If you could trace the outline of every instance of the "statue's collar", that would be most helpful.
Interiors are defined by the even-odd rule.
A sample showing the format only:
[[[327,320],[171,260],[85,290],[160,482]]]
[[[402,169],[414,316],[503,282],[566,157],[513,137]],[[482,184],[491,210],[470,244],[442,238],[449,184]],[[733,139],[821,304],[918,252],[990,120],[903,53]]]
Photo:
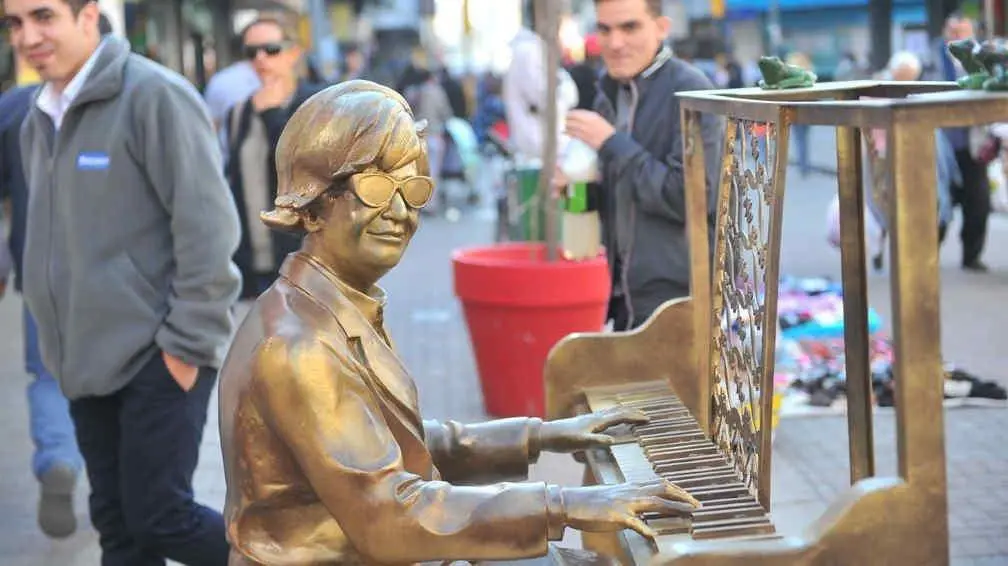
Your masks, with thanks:
[[[337,307],[349,302],[373,326],[372,330],[383,330],[383,312],[386,302],[386,292],[378,286],[373,286],[366,294],[361,292],[342,281],[335,272],[308,253],[298,252],[287,257],[280,270],[280,274],[302,289],[310,296],[331,308]],[[350,335],[361,336],[366,329],[356,328],[346,320],[341,320]]]

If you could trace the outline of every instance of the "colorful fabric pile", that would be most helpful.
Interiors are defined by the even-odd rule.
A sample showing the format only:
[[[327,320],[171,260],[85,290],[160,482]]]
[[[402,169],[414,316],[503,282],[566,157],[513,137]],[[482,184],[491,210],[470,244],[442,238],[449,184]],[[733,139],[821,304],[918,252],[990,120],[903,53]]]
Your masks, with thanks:
[[[843,330],[843,305],[841,284],[827,279],[806,279],[784,278],[781,282],[778,299],[779,326],[777,339],[775,388],[781,387],[805,396],[807,405],[819,407],[832,407],[836,403],[845,401],[846,381]],[[893,355],[891,340],[882,329],[882,320],[876,311],[870,308],[868,317],[870,340],[869,353],[873,387],[873,402],[879,406],[892,406],[894,402],[893,373],[892,369]],[[945,397],[950,398],[976,398],[1000,400],[1008,398],[1005,389],[994,382],[984,381],[954,366],[948,366],[946,370]]]

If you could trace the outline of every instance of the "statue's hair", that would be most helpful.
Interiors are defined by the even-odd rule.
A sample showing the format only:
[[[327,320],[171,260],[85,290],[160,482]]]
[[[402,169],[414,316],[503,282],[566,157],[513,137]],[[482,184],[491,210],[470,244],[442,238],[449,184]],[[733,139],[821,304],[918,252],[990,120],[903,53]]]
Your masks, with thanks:
[[[406,100],[393,89],[369,81],[351,80],[332,86],[311,97],[294,112],[277,143],[276,159],[279,190],[278,205],[285,199],[293,199],[292,203],[277,207],[287,209],[285,226],[271,221],[275,227],[298,231],[303,230],[304,215],[316,214],[320,205],[344,192],[348,177],[369,169],[392,171],[415,162],[420,175],[429,175],[429,166],[423,129],[426,122],[417,123]],[[300,216],[296,221],[292,213]]]

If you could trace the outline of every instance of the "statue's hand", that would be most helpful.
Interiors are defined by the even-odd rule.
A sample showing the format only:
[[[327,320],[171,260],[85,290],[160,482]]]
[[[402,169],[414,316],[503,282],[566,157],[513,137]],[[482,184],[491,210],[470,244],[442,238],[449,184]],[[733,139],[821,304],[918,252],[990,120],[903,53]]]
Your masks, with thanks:
[[[613,437],[600,432],[615,425],[626,424],[643,424],[648,422],[647,417],[640,411],[621,408],[611,408],[599,412],[543,423],[540,433],[540,450],[551,452],[575,452],[595,447],[608,446],[613,443]]]
[[[692,515],[692,511],[700,506],[699,502],[683,489],[665,480],[644,484],[622,484],[586,487],[564,488],[561,493],[566,525],[579,530],[589,532],[609,532],[630,528],[647,537],[654,538],[657,534],[641,520],[639,514],[649,512],[669,516],[687,517]]]

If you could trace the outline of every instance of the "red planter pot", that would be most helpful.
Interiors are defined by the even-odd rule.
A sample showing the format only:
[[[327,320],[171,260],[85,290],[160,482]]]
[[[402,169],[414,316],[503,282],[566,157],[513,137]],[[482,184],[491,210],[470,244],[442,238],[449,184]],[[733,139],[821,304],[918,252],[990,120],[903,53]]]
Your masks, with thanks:
[[[542,376],[545,361],[550,350],[560,339],[574,332],[598,332],[604,324],[611,286],[607,263],[604,256],[584,261],[546,261],[544,243],[518,242],[456,251],[453,255],[455,293],[462,303],[480,377],[486,411],[493,416],[544,416],[544,400]]]

